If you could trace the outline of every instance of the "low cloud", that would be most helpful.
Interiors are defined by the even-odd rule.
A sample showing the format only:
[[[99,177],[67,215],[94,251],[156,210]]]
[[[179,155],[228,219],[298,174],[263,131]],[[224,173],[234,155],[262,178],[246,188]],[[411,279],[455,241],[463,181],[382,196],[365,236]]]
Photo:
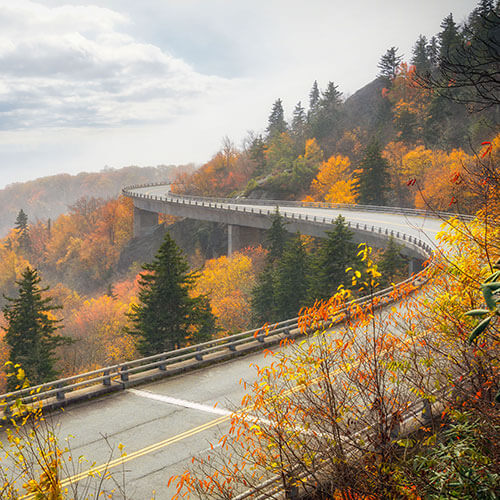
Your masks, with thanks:
[[[51,8],[30,0],[17,0],[3,5],[0,14],[0,128],[5,129],[20,129],[36,127],[114,126],[126,123],[147,123],[170,120],[194,106],[197,99],[233,85],[231,81],[219,77],[200,74],[182,60],[151,44],[141,42],[125,32],[130,21],[126,16],[106,8],[94,6],[63,6]]]

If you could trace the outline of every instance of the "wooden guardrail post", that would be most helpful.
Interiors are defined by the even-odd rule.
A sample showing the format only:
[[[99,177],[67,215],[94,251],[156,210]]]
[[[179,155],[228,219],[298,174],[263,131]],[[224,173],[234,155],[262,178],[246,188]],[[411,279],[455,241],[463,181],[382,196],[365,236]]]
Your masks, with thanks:
[[[196,350],[195,359],[198,361],[202,361],[203,359],[203,357],[201,353],[201,349],[198,347]]]
[[[108,386],[112,385],[111,384],[110,370],[104,370],[103,373],[104,377],[103,381],[103,385]]]

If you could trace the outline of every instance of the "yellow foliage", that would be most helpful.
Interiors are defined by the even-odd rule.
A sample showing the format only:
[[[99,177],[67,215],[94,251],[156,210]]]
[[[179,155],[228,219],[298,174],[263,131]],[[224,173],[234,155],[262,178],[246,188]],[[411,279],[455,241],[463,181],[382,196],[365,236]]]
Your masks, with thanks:
[[[327,161],[323,162],[317,175],[311,184],[311,195],[309,199],[312,201],[326,201],[334,203],[355,203],[357,198],[356,191],[357,181],[353,176],[350,168],[351,164],[348,157],[340,155],[335,155],[330,157]]]
[[[239,252],[235,252],[229,257],[224,256],[206,261],[205,265],[193,291],[193,295],[205,294],[209,295],[213,312],[216,316],[218,326],[224,331],[234,332],[247,329],[250,325],[250,316],[248,312],[250,308],[250,297],[251,291],[255,284],[256,276],[251,257]]]

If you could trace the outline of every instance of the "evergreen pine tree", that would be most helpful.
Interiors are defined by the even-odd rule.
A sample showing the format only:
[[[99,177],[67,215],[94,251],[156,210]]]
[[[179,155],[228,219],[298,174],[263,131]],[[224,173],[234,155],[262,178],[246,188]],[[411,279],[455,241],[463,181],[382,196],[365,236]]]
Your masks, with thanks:
[[[306,136],[307,116],[305,110],[302,106],[301,102],[299,101],[294,109],[291,127],[292,132],[295,143],[296,155],[302,154],[304,148],[304,144]]]
[[[395,77],[397,73],[397,70],[402,60],[402,56],[397,54],[398,48],[392,46],[381,58],[378,67],[380,70],[379,77],[392,81]]]
[[[15,224],[15,228],[18,234],[18,240],[21,248],[25,250],[29,249],[30,245],[30,241],[28,221],[28,217],[26,213],[21,208],[16,218]]]
[[[52,316],[51,311],[61,308],[53,304],[51,298],[41,296],[48,288],[39,288],[40,279],[37,270],[27,267],[22,274],[22,279],[16,282],[19,286],[19,294],[17,298],[6,298],[8,302],[3,310],[7,324],[5,328],[5,339],[10,349],[9,360],[14,365],[19,364],[25,372],[30,384],[35,385],[56,379],[58,373],[54,365],[56,361],[55,348],[59,345],[69,342],[67,338],[55,333],[59,327],[59,321]],[[17,381],[11,376],[8,383],[10,390],[14,390]]]
[[[215,321],[206,296],[190,297],[189,293],[195,285],[196,273],[189,271],[189,267],[181,251],[167,232],[167,234],[152,263],[143,265],[144,272],[139,280],[140,290],[138,295],[139,303],[132,306],[132,312],[128,314],[133,326],[126,331],[138,337],[137,348],[142,355],[147,356],[182,347],[189,341],[196,342],[206,340],[212,336],[215,330]]]
[[[320,92],[317,81],[315,80],[309,94],[309,114],[314,114],[316,111],[319,104],[320,98]]]
[[[271,227],[267,230],[266,237],[266,245],[269,249],[268,260],[272,265],[281,259],[288,236],[287,229],[286,231],[284,220],[279,211],[277,206],[275,212],[271,217]]]
[[[338,86],[331,81],[327,84],[327,89],[323,92],[322,97],[320,103],[321,107],[326,110],[335,109],[342,103],[341,99],[342,93],[338,90]]]
[[[268,125],[267,130],[269,138],[272,138],[282,133],[286,132],[287,128],[286,122],[284,118],[284,112],[282,103],[281,99],[277,99],[273,105],[271,113],[268,119]]]
[[[388,183],[388,162],[382,157],[380,145],[376,141],[372,141],[368,146],[360,165],[362,171],[359,177],[359,202],[362,204],[368,204],[382,206],[386,204],[386,195]]]
[[[439,63],[439,47],[438,40],[435,35],[430,40],[427,46],[427,50],[428,58],[431,70],[432,71],[437,70]]]
[[[339,216],[335,221],[333,230],[328,232],[326,238],[321,240],[319,249],[313,261],[310,284],[308,295],[311,302],[318,299],[327,300],[337,291],[338,286],[342,284],[346,286],[350,283],[350,279],[346,272],[347,267],[360,267],[358,262],[357,249],[352,239],[353,234],[349,229],[343,217]]]
[[[439,34],[440,48],[440,60],[446,59],[447,60],[456,60],[457,51],[460,47],[462,43],[462,38],[451,13],[442,21],[441,26],[442,30]]]
[[[265,151],[266,147],[262,135],[258,135],[258,136],[254,138],[249,148],[249,157],[256,163],[255,171],[254,175],[257,177],[265,174],[266,168],[266,160]]]
[[[327,89],[323,92],[316,108],[316,112],[310,118],[310,126],[312,136],[319,140],[333,136],[336,129],[338,129],[340,110],[342,102],[341,98],[342,93],[338,91],[338,87],[331,80],[328,84]]]
[[[397,244],[392,236],[389,239],[387,246],[382,253],[378,268],[382,275],[380,279],[382,285],[387,286],[394,282],[396,277],[404,272],[404,267],[406,262],[404,258],[401,254],[401,246]]]
[[[260,326],[267,322],[274,322],[278,320],[275,298],[275,269],[273,265],[268,262],[258,278],[256,286],[252,290],[251,298],[252,316],[254,324]]]
[[[415,44],[413,49],[412,54],[411,64],[415,66],[417,73],[421,74],[425,74],[431,70],[431,65],[429,60],[429,56],[427,42],[426,36],[420,35]]]
[[[308,256],[299,233],[287,242],[280,260],[276,269],[275,298],[277,314],[279,321],[297,316],[300,310],[306,303],[308,290],[309,270]]]
[[[255,324],[261,325],[266,322],[273,322],[279,319],[276,303],[276,269],[283,255],[284,250],[288,237],[283,218],[280,214],[277,206],[276,210],[271,219],[272,220],[271,227],[267,230],[266,239],[266,244],[268,251],[265,268],[258,278],[257,283],[252,292],[252,313]]]

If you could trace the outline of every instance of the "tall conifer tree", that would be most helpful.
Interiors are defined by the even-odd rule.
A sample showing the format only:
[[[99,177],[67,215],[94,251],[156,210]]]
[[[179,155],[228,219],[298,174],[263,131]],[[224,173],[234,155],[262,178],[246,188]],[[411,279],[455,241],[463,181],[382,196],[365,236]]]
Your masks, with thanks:
[[[18,234],[18,238],[20,246],[23,250],[28,250],[30,246],[30,241],[28,221],[28,217],[24,210],[20,209],[16,218],[15,224],[15,228]]]
[[[398,68],[402,60],[402,56],[397,54],[398,48],[393,46],[381,57],[378,67],[380,70],[379,76],[388,80],[391,81],[395,78]]]
[[[342,284],[347,287],[350,282],[350,279],[346,272],[347,267],[360,267],[359,265],[356,246],[353,241],[353,234],[349,229],[343,217],[339,216],[335,221],[333,230],[328,232],[326,238],[321,241],[319,249],[313,262],[309,291],[309,300],[312,302],[317,299],[328,300],[337,290],[338,286]]]
[[[376,141],[372,141],[368,146],[360,165],[362,171],[359,178],[359,200],[361,204],[368,204],[381,206],[386,204],[386,195],[389,181],[388,172],[388,162],[382,157],[380,145]]]
[[[206,296],[191,297],[189,293],[195,285],[196,273],[189,271],[189,267],[181,251],[167,232],[163,243],[159,249],[152,263],[143,265],[144,272],[139,281],[140,289],[138,297],[140,303],[132,305],[132,312],[128,314],[133,325],[127,331],[138,338],[137,347],[141,354],[147,356],[182,347],[189,341],[196,342],[206,340],[212,336],[215,331],[215,320]]]
[[[267,131],[270,138],[272,138],[276,136],[287,131],[287,127],[286,122],[284,116],[284,112],[282,103],[281,99],[277,99],[274,103],[270,115],[269,115]]]
[[[308,288],[309,272],[309,260],[303,243],[299,234],[297,234],[287,242],[276,270],[275,297],[277,314],[279,319],[283,320],[297,316],[301,308],[306,304]]]
[[[22,274],[22,279],[16,282],[19,286],[19,293],[17,298],[7,298],[8,303],[3,310],[7,324],[5,328],[5,339],[10,349],[9,360],[14,365],[19,364],[24,371],[30,384],[34,385],[53,380],[57,377],[55,348],[60,345],[70,340],[56,333],[59,321],[52,316],[52,311],[61,308],[52,303],[52,298],[41,296],[48,288],[40,288],[39,284],[41,280],[36,269],[28,267]],[[17,381],[10,376],[8,385],[11,390],[15,389]]]

